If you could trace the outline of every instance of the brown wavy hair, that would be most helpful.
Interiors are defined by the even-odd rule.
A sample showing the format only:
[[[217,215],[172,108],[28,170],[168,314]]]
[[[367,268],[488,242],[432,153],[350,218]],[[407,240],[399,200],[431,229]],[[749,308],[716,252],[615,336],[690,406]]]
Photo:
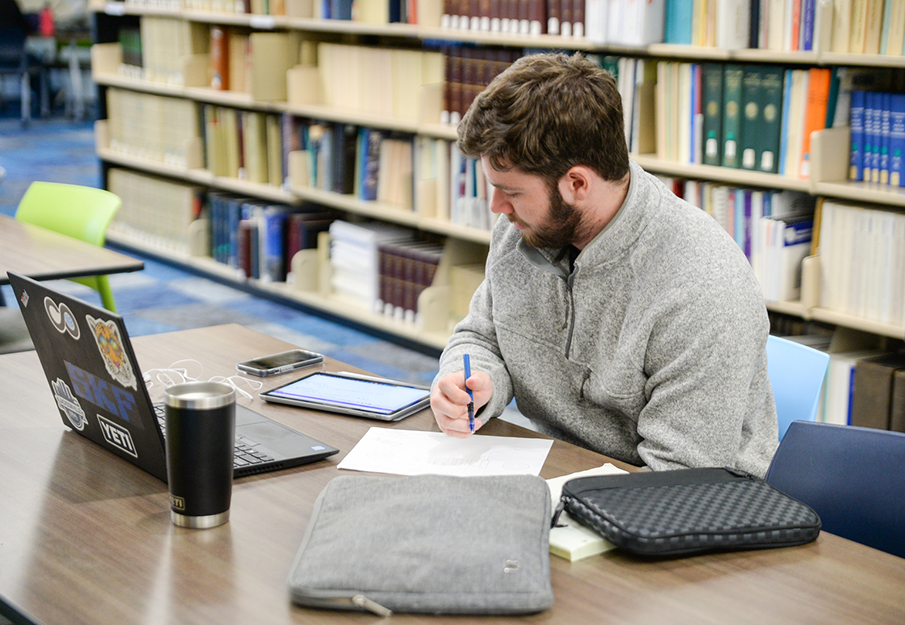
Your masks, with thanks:
[[[494,79],[476,98],[458,126],[458,147],[467,157],[478,158],[487,155],[493,168],[504,171],[514,166],[527,173],[541,176],[553,185],[574,165],[588,166],[604,179],[613,181],[622,179],[628,171],[628,152],[625,139],[622,100],[613,76],[580,54],[543,53],[522,57]]]

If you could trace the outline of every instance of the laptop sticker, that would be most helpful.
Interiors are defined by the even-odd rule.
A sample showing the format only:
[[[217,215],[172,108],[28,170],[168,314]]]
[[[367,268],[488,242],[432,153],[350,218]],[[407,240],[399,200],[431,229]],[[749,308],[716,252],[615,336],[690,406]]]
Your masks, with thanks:
[[[113,321],[106,321],[94,318],[90,315],[86,315],[86,319],[108,372],[114,379],[122,385],[137,390],[137,381],[129,361],[126,356],[121,338],[118,329]]]
[[[29,300],[30,299],[28,294],[27,291],[23,290],[20,297],[20,301],[22,302],[22,307],[27,308]]]
[[[64,361],[76,396],[98,407],[108,414],[120,419],[143,430],[135,396],[127,390],[101,379],[89,372],[67,361]]]
[[[53,390],[57,405],[64,414],[75,429],[83,431],[87,423],[86,414],[73,394],[69,386],[60,377],[52,383]]]
[[[66,303],[58,305],[48,296],[44,299],[45,309],[52,325],[61,333],[68,333],[77,341],[80,337],[80,330],[73,314]]]
[[[138,459],[138,454],[131,435],[127,429],[107,419],[101,415],[97,415],[99,424],[105,440],[112,445]]]

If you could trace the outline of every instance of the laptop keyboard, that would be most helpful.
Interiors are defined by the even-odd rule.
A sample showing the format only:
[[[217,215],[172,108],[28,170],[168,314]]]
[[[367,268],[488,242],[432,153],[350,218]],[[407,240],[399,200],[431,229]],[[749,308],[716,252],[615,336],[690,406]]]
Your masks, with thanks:
[[[235,442],[234,467],[235,469],[264,464],[276,460],[267,454],[260,452],[257,448],[257,443],[241,434],[237,434]],[[166,436],[165,410],[165,403],[154,403],[154,410],[163,435]]]

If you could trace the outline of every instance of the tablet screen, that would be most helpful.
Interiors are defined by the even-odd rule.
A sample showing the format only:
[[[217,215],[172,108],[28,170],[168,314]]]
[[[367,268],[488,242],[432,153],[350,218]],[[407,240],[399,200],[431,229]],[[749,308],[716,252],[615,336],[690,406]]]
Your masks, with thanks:
[[[267,392],[268,396],[357,410],[362,410],[378,414],[388,415],[406,408],[429,396],[429,390],[420,388],[401,385],[391,382],[382,382],[342,376],[323,372],[318,372]]]

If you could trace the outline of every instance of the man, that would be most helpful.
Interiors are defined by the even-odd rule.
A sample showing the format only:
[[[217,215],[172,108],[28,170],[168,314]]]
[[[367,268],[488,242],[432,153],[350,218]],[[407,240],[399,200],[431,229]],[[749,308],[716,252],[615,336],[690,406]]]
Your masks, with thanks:
[[[627,158],[621,99],[614,78],[580,55],[540,54],[522,58],[500,75],[477,97],[458,127],[458,146],[465,155],[478,158],[492,187],[491,210],[505,216],[494,224],[484,280],[443,353],[430,402],[440,429],[454,437],[470,436],[467,386],[474,395],[475,429],[501,412],[514,396],[521,412],[547,434],[633,464],[656,470],[704,466],[730,466],[763,477],[778,443],[776,410],[768,377],[765,349],[768,321],[761,291],[741,250],[710,216],[674,196],[664,185]],[[470,355],[471,376],[465,381],[463,357]]]

